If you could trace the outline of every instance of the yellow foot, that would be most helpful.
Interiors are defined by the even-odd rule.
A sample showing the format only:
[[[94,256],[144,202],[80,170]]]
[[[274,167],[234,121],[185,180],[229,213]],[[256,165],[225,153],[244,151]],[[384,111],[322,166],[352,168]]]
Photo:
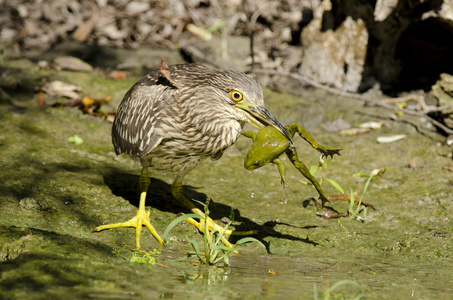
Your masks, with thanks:
[[[232,235],[233,231],[231,230],[225,230],[225,233],[223,227],[219,225],[216,224],[212,219],[208,217],[207,222],[207,227],[208,231],[212,231],[215,230],[221,233],[224,232],[224,237],[223,235],[222,238],[222,242],[223,242],[225,246],[232,248],[235,246],[229,242],[225,235],[230,236],[228,235]],[[195,226],[200,232],[205,233],[205,220],[200,218],[199,222],[192,218],[189,218],[185,220],[185,221]]]
[[[128,221],[119,223],[103,225],[96,227],[93,231],[101,231],[107,229],[117,228],[124,227],[136,227],[136,235],[135,239],[136,245],[136,249],[139,250],[140,248],[140,237],[143,225],[147,227],[153,236],[157,239],[160,244],[164,245],[164,242],[150,222],[150,211],[145,211],[145,209],[139,209],[136,216]]]

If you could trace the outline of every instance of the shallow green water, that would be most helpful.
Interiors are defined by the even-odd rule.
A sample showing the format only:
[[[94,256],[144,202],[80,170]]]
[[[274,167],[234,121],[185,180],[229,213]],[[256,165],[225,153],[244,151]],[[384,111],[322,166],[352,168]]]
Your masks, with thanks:
[[[41,71],[28,61],[18,61],[3,67],[2,74],[13,74],[15,82],[2,82],[1,86],[15,96],[25,107],[13,106],[6,98],[0,101],[0,190],[0,299],[91,298],[163,298],[254,299],[259,298],[312,299],[315,286],[320,295],[339,280],[357,281],[366,299],[450,299],[453,290],[452,251],[452,174],[441,168],[452,161],[438,155],[436,151],[451,152],[451,148],[436,145],[443,138],[425,130],[422,135],[409,123],[388,120],[392,112],[362,107],[356,102],[314,90],[300,90],[296,96],[266,90],[267,106],[283,124],[299,122],[322,144],[343,149],[342,156],[328,161],[328,168],[321,175],[337,180],[345,189],[361,192],[366,180],[351,175],[360,172],[369,173],[372,169],[385,167],[387,172],[373,181],[364,200],[374,205],[378,210],[368,209],[363,223],[346,218],[325,220],[316,215],[317,209],[309,199],[316,196],[315,190],[299,183],[301,175],[287,163],[289,187],[284,201],[277,169],[272,164],[251,172],[243,168],[243,157],[251,141],[242,137],[219,161],[205,161],[186,177],[185,190],[188,197],[199,200],[211,199],[212,217],[219,221],[228,216],[231,208],[236,209],[235,227],[239,230],[257,229],[260,233],[257,237],[267,245],[270,254],[253,244],[246,245],[240,253],[232,256],[230,268],[200,266],[197,260],[175,261],[191,250],[185,237],[201,237],[190,226],[182,225],[172,231],[168,245],[163,248],[144,230],[142,246],[145,250],[157,248],[161,253],[155,257],[157,265],[130,263],[134,242],[132,228],[92,233],[97,225],[126,220],[135,214],[138,204],[138,176],[140,167],[127,157],[115,157],[110,140],[111,125],[102,119],[83,115],[76,109],[37,106],[33,89],[44,77],[57,78],[80,85],[93,95],[112,95],[114,100],[106,109],[116,107],[125,92],[139,77],[117,82],[100,78],[95,74]],[[161,233],[182,209],[172,199],[170,189],[173,174],[152,171],[148,204],[152,211],[152,222]],[[340,117],[354,124],[367,121],[384,121],[384,127],[368,134],[346,137],[323,131],[319,125]],[[318,154],[299,139],[295,143],[306,165],[316,164]],[[376,144],[376,136],[408,134],[406,139],[390,144]],[[335,298],[351,298],[358,293],[356,286],[347,285],[335,291]],[[335,200],[331,206],[339,212],[347,211],[347,203]],[[75,133],[85,140],[80,146],[67,141]],[[337,194],[335,190],[324,182],[326,194]],[[416,168],[408,168],[409,161],[415,161]],[[269,269],[276,270],[277,275],[268,274]]]

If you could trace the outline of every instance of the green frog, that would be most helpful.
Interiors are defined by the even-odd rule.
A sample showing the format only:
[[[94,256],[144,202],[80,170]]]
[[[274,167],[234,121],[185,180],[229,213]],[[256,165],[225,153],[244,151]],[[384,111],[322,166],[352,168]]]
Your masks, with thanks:
[[[283,186],[286,186],[285,166],[280,157],[284,152],[292,163],[302,174],[306,178],[311,182],[317,191],[323,207],[328,200],[318,182],[309,171],[305,164],[299,160],[296,149],[292,141],[285,136],[276,129],[268,125],[257,133],[253,131],[241,132],[245,136],[251,138],[253,142],[249,149],[244,162],[244,167],[248,170],[253,170],[261,167],[269,163],[275,163],[278,168]],[[292,139],[296,132],[315,149],[321,153],[322,157],[333,157],[335,154],[340,155],[340,149],[327,147],[318,144],[308,132],[296,122],[285,127]]]

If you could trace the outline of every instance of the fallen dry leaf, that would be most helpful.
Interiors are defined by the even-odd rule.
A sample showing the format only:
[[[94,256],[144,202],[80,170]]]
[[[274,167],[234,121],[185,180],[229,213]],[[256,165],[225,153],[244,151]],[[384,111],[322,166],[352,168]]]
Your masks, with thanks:
[[[200,27],[193,24],[187,24],[186,29],[195,36],[201,39],[206,41],[210,41],[212,39],[212,35],[209,31],[205,29]]]
[[[352,136],[369,132],[373,130],[374,129],[366,128],[351,128],[349,129],[341,130],[340,133],[341,136]]]
[[[83,97],[82,102],[83,104],[87,109],[94,104],[95,104],[96,101],[92,98],[88,96],[84,96],[86,97]]]
[[[93,71],[93,67],[87,63],[78,58],[70,56],[61,56],[54,59],[54,62],[63,69],[65,69],[74,71],[89,72]]]
[[[95,23],[96,19],[97,18],[93,17],[88,20],[82,24],[78,26],[78,27],[74,32],[72,35],[72,38],[77,41],[82,42],[86,41],[86,40],[93,30]]]
[[[45,102],[45,96],[43,91],[39,91],[38,98],[38,106],[44,106]]]
[[[279,273],[272,269],[269,269],[268,272],[268,274],[274,275],[278,275]]]
[[[378,143],[390,143],[398,141],[407,137],[406,135],[402,134],[403,135],[386,136],[377,137],[376,139]]]
[[[341,200],[346,201],[350,201],[350,195],[340,194],[336,195],[329,195],[328,198],[329,199]],[[374,210],[376,210],[376,208],[372,205],[368,203],[365,202],[361,202],[361,205],[372,208]],[[359,203],[360,201],[360,199],[356,197],[354,197],[354,201],[355,203]]]
[[[377,129],[381,128],[384,123],[385,122],[381,122],[369,121],[371,122],[366,122],[359,124],[360,129],[361,128],[368,129]]]
[[[48,82],[40,89],[50,96],[65,97],[72,99],[76,99],[81,97],[80,96],[77,92],[81,91],[82,89],[81,87],[76,85],[63,82],[58,80],[53,80],[55,81]]]
[[[113,70],[106,76],[109,78],[111,78],[115,80],[123,80],[127,78],[131,73],[126,71],[117,70]]]

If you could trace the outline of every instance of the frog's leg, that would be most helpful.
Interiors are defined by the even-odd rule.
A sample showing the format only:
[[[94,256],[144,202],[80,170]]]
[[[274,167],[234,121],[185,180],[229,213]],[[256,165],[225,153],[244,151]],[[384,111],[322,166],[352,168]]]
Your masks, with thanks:
[[[325,195],[319,183],[309,171],[309,170],[304,163],[299,160],[297,154],[295,147],[289,147],[286,151],[286,153],[289,159],[294,165],[302,174],[302,175],[310,181],[313,185],[317,191],[321,200],[323,208],[326,202],[330,202]]]
[[[252,131],[241,131],[240,133],[246,137],[251,138],[254,142],[256,138],[256,132]]]
[[[282,185],[287,185],[286,176],[286,168],[282,160],[278,158],[272,161],[273,164],[274,162],[277,166],[281,177],[281,181]]]
[[[285,128],[292,137],[296,132],[315,149],[321,153],[323,157],[327,157],[329,156],[333,157],[334,154],[340,155],[339,151],[342,149],[340,149],[327,147],[322,145],[318,144],[314,139],[303,127],[296,123],[292,123],[292,124],[286,126]]]
[[[286,187],[288,184],[286,180],[286,168],[282,160],[278,158],[272,161],[272,163],[276,164],[278,168],[279,173],[281,177],[281,181],[284,197],[285,200],[286,198]]]

